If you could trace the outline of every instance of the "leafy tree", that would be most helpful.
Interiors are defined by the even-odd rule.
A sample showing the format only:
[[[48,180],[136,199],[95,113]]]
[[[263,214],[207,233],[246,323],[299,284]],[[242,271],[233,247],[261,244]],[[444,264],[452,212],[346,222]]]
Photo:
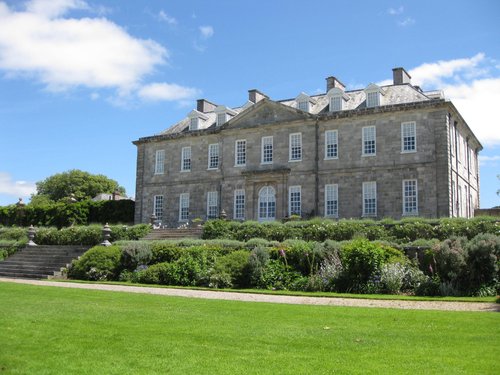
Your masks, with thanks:
[[[36,202],[45,201],[45,197],[49,200],[56,201],[73,197],[77,200],[91,199],[100,193],[112,193],[116,191],[124,196],[126,190],[115,181],[103,175],[94,175],[84,171],[75,169],[69,171],[53,175],[42,181],[36,183],[37,189],[37,193],[32,197]]]

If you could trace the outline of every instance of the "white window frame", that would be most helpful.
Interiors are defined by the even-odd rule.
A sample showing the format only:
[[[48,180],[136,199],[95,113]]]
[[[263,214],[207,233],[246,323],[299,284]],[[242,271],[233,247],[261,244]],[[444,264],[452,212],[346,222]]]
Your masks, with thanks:
[[[363,182],[362,189],[362,200],[363,206],[362,217],[377,217],[377,185],[375,181],[369,181],[367,182]]]
[[[165,150],[156,150],[155,155],[155,169],[154,174],[164,174],[165,168],[164,169],[165,155]]]
[[[244,220],[245,218],[245,190],[243,189],[236,189],[234,192],[234,203],[233,218],[236,220]]]
[[[299,102],[298,100],[297,107],[298,109],[303,111],[308,112],[310,111],[310,102],[307,100],[300,100]]]
[[[343,99],[342,95],[335,95],[330,97],[329,107],[329,111],[331,112],[335,112],[342,111],[343,109]]]
[[[219,112],[221,113],[217,113],[216,118],[216,125],[217,127],[220,126],[226,122],[227,122],[227,117],[228,117],[226,112]]]
[[[413,153],[417,151],[416,123],[414,120],[410,122],[403,122],[401,125],[401,153]],[[412,139],[413,137],[413,143],[411,139]]]
[[[405,216],[418,216],[418,181],[415,179],[402,180],[402,194],[403,198],[402,215]]]
[[[246,147],[247,143],[245,139],[235,140],[235,166],[237,167],[241,167],[246,165]],[[242,149],[238,146],[242,144]]]
[[[164,196],[162,195],[154,195],[153,200],[153,213],[156,217],[158,222],[162,222],[163,221],[164,203]]]
[[[338,130],[328,130],[326,131],[325,132],[325,154],[324,159],[327,160],[338,159]],[[331,153],[328,151],[332,151]]]
[[[190,198],[189,193],[181,193],[179,197],[179,222],[187,222],[189,219],[189,208]]]
[[[261,164],[272,164],[273,162],[273,136],[265,136],[261,138]]]
[[[298,132],[300,133],[293,133],[289,134],[289,162],[297,162],[302,160],[302,133]]]
[[[374,126],[367,126],[362,128],[362,156],[376,156],[376,127]],[[366,152],[372,149],[371,144],[367,143],[369,142],[373,142],[373,152]]]
[[[289,216],[295,215],[302,216],[301,203],[301,186],[290,186],[289,188],[288,201],[288,208],[289,208],[288,212]]]
[[[210,170],[214,170],[219,168],[219,164],[220,160],[219,151],[220,148],[218,143],[214,143],[216,144],[209,144],[208,151],[208,169]]]
[[[366,107],[368,108],[372,108],[380,106],[380,92],[378,91],[368,91],[370,92],[366,92]]]
[[[325,187],[325,201],[324,199],[325,207],[325,217],[338,218],[338,209],[339,205],[338,198],[338,184],[326,184]]]
[[[212,191],[207,193],[207,219],[217,219],[219,215],[218,204],[218,192],[216,191]]]
[[[198,130],[199,128],[199,118],[197,117],[192,117],[190,118],[189,129],[191,131]]]
[[[263,186],[259,191],[258,197],[257,216],[259,222],[272,221],[276,220],[276,190],[271,186]]]
[[[190,172],[192,167],[192,161],[191,156],[192,158],[191,147],[187,146],[182,148],[181,153],[181,172]]]

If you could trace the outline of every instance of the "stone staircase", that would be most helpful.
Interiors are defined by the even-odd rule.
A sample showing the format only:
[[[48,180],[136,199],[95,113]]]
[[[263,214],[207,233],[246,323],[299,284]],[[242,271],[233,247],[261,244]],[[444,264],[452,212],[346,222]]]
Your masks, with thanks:
[[[85,252],[90,247],[76,246],[35,246],[22,249],[17,252],[3,261],[0,261],[0,277],[27,278],[33,279],[50,278],[56,276],[60,276],[61,272],[61,268],[66,267],[72,260],[77,258]]]
[[[149,234],[142,238],[144,240],[173,240],[187,238],[193,238],[197,239],[201,238],[203,232],[203,228],[163,228],[161,229],[156,229],[152,230]]]

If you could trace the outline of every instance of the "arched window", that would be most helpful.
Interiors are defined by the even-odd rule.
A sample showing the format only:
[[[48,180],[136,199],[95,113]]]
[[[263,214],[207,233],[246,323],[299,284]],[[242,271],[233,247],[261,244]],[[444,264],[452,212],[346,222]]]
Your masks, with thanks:
[[[271,221],[275,220],[276,216],[276,202],[275,191],[273,187],[269,186],[264,186],[266,187],[261,188],[259,192],[258,207],[258,221]]]

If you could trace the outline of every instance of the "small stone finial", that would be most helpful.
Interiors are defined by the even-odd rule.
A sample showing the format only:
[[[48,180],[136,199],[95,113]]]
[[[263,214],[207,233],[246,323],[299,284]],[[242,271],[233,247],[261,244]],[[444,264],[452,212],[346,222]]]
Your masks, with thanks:
[[[156,224],[157,216],[153,213],[150,218],[150,223],[153,227]]]
[[[20,197],[17,203],[16,202],[16,206],[20,207],[24,207],[25,205],[24,200],[23,202],[23,198]]]
[[[225,220],[227,219],[227,214],[224,209],[222,209],[220,215],[220,219]]]
[[[110,241],[109,241],[111,234],[112,231],[107,222],[102,229],[103,241],[101,244],[103,246],[110,246],[112,245]]]
[[[36,233],[36,229],[32,226],[34,225],[30,225],[30,226],[28,229],[28,235],[29,241],[27,245],[30,246],[38,246],[34,241],[34,240]]]

